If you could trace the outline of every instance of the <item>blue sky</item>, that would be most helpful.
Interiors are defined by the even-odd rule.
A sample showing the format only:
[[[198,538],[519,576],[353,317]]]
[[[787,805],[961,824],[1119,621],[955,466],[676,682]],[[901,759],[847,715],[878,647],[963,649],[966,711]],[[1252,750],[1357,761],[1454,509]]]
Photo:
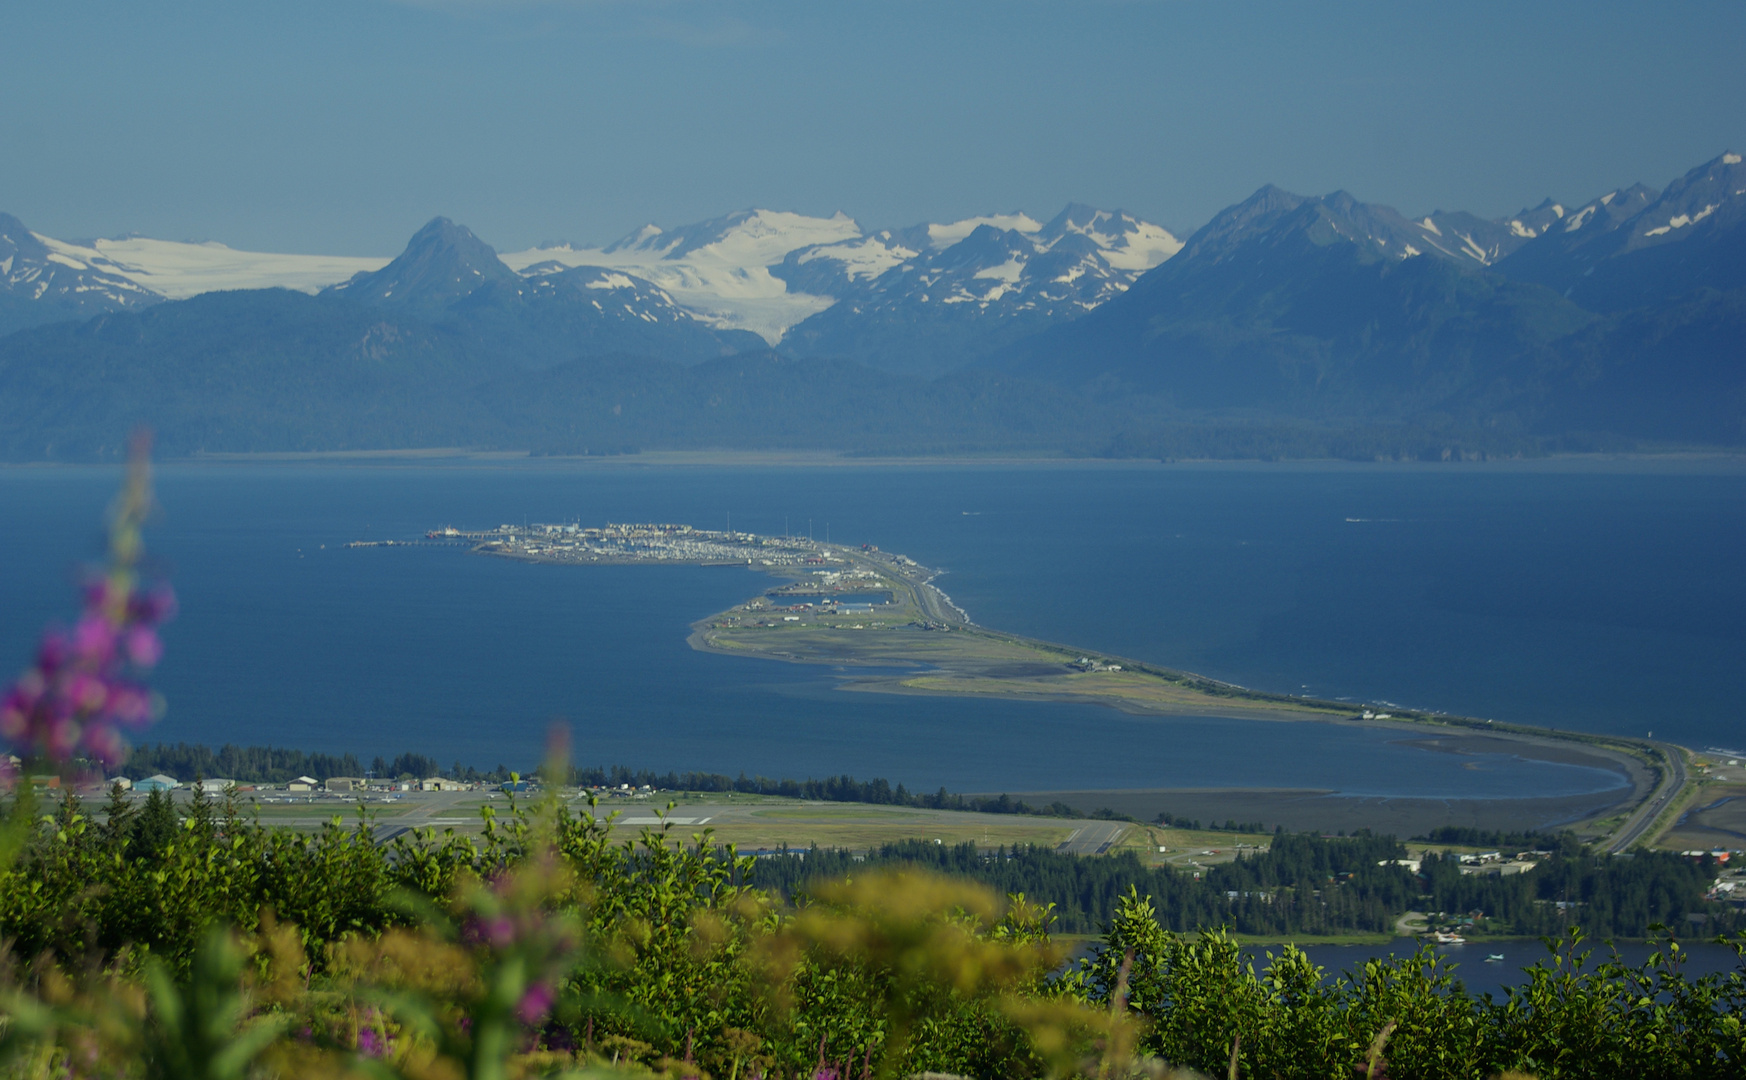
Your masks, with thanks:
[[[840,209],[874,228],[1018,209],[1046,218],[1070,200],[1127,209],[1185,234],[1265,182],[1313,194],[1341,188],[1410,213],[1459,208],[1497,217],[1548,195],[1577,202],[1637,179],[1658,186],[1727,148],[1746,148],[1746,3],[1258,3],[1186,0],[884,0],[666,0],[356,0],[7,3],[1,9],[7,90],[0,98],[0,207],[50,235],[74,238],[134,231],[170,239],[217,239],[240,248],[389,255],[429,216],[446,213],[505,251],[549,239],[606,241],[648,220],[670,227],[752,205],[825,215]]]

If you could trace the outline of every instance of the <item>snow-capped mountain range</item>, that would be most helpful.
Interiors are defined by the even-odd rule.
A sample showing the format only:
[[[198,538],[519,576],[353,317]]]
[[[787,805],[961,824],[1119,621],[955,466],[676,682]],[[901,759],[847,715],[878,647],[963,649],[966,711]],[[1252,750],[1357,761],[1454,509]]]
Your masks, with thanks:
[[[1130,215],[1072,204],[1047,222],[1017,213],[874,231],[853,220],[752,209],[677,229],[643,228],[606,246],[555,244],[503,256],[460,223],[434,218],[391,260],[286,256],[134,238],[68,244],[0,215],[0,458],[112,457],[124,431],[149,422],[176,452],[476,445],[591,453],[642,446],[943,450],[1022,447],[1124,456],[1407,453],[1416,456],[1664,443],[1746,446],[1746,162],[1730,151],[1657,189],[1635,184],[1577,205],[1550,200],[1497,220],[1441,210],[1415,217],[1341,193],[1303,196],[1269,186],[1220,212],[1185,241]]]
[[[668,231],[649,224],[600,249],[559,242],[501,256],[505,263],[519,272],[550,263],[568,267],[593,266],[635,276],[664,291],[695,316],[718,328],[751,330],[774,344],[788,328],[834,303],[833,297],[793,291],[770,271],[791,251],[801,248],[860,239],[861,228],[844,213],[825,218],[764,210],[748,210]]]
[[[145,306],[163,299],[161,295],[112,270],[65,254],[60,243],[31,232],[12,216],[0,212],[0,334],[21,325],[91,316],[105,312]]]
[[[312,294],[326,290],[398,308],[396,274],[418,273],[421,318],[454,315],[445,305],[466,303],[476,323],[491,297],[519,296],[523,315],[580,328],[579,319],[624,323],[611,337],[635,352],[634,326],[696,326],[684,354],[695,357],[742,342],[747,331],[793,355],[847,357],[896,371],[935,373],[978,361],[1029,335],[1068,323],[1129,293],[1140,280],[1188,279],[1163,265],[1215,266],[1299,237],[1315,245],[1350,244],[1366,258],[1399,261],[1422,258],[1548,287],[1592,311],[1622,311],[1652,293],[1664,297],[1746,281],[1735,227],[1746,218],[1746,174],[1739,155],[1726,152],[1659,191],[1636,183],[1576,206],[1550,200],[1498,220],[1442,209],[1416,218],[1348,195],[1298,196],[1269,186],[1222,212],[1184,244],[1166,229],[1128,214],[1071,204],[1047,222],[1016,212],[872,231],[842,212],[826,217],[754,208],[674,229],[647,225],[605,246],[554,243],[501,255],[458,226],[419,237],[397,259],[283,254],[136,237],[70,242],[33,232],[16,219],[0,213],[0,335],[27,326],[132,309],[217,291],[284,288]],[[433,250],[443,267],[468,269],[447,287],[419,268]],[[645,344],[655,356],[668,334]]]
[[[869,234],[843,212],[826,218],[756,208],[669,230],[649,224],[603,247],[557,243],[500,255],[505,266],[528,277],[547,277],[555,268],[592,267],[629,276],[711,327],[754,331],[770,343],[779,342],[790,328],[852,294],[878,292],[877,279],[900,266],[923,272],[892,282],[937,281],[943,272],[960,280],[925,297],[928,302],[992,304],[1022,292],[1030,304],[1038,300],[1023,268],[1033,259],[1051,254],[1067,237],[1075,258],[1052,277],[1098,282],[1073,288],[1073,302],[1086,309],[1126,286],[1134,277],[1169,257],[1181,245],[1167,230],[1127,215],[1074,206],[1046,226],[1022,213],[990,215]],[[214,242],[175,242],[136,237],[69,242],[31,232],[15,219],[0,216],[0,246],[18,249],[4,270],[13,293],[44,287],[34,300],[54,291],[84,298],[84,311],[114,310],[219,290],[281,287],[312,293],[387,266],[389,258],[276,254],[236,250]],[[948,254],[974,237],[971,247]],[[1003,238],[991,246],[990,233]]]
[[[825,218],[754,209],[666,232],[651,224],[599,249],[557,243],[502,256],[504,263],[520,271],[551,261],[567,266],[597,266],[640,276],[670,294],[677,303],[717,327],[751,330],[775,345],[795,326],[843,301],[998,304],[1014,309],[1068,300],[1086,310],[1126,287],[1137,276],[1166,259],[1182,246],[1167,230],[1126,215],[1072,205],[1046,227],[1022,212],[868,233],[844,213]],[[1042,300],[1041,281],[1068,285],[1083,276],[1087,283]],[[1038,258],[1047,277],[1035,281],[1025,268]],[[1065,241],[1061,258],[1047,259]]]

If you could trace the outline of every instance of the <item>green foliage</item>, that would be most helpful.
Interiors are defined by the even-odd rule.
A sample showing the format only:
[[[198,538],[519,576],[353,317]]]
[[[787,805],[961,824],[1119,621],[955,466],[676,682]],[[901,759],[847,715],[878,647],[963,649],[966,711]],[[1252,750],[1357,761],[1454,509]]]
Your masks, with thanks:
[[[0,881],[0,928],[11,941],[16,989],[0,991],[2,1075],[474,1077],[493,1080],[613,1067],[704,1079],[904,1076],[927,1070],[979,1077],[1162,1075],[1162,1061],[1223,1074],[1333,1078],[1363,1067],[1392,1077],[1482,1077],[1517,1068],[1552,1077],[1739,1075],[1746,1053],[1737,1016],[1746,1005],[1746,975],[1684,977],[1672,942],[1640,969],[1591,962],[1576,932],[1563,938],[1528,983],[1497,1000],[1470,996],[1432,953],[1369,963],[1352,978],[1331,979],[1289,946],[1261,967],[1224,931],[1190,935],[1168,928],[1190,892],[1146,893],[1171,881],[1223,901],[1226,881],[1291,890],[1319,880],[1327,903],[1361,915],[1366,904],[1336,900],[1340,889],[1385,890],[1401,869],[1374,864],[1397,850],[1391,840],[1275,837],[1270,855],[1207,871],[1209,879],[1130,877],[1113,896],[1100,940],[1086,959],[1063,969],[1050,939],[1057,911],[1040,893],[1001,900],[987,885],[1072,866],[1121,867],[1121,858],[1075,859],[1021,849],[987,855],[935,845],[888,849],[863,863],[815,851],[804,865],[830,871],[771,890],[758,886],[767,866],[799,867],[799,860],[742,858],[704,832],[682,840],[666,825],[621,842],[594,806],[575,815],[550,794],[536,807],[485,808],[481,836],[422,830],[378,844],[367,816],[307,835],[259,826],[230,803],[197,799],[161,843],[151,843],[168,800],[99,822],[73,797],[38,818],[28,846]],[[1628,879],[1600,878],[1596,888],[1629,889]]]
[[[1694,914],[1717,929],[1739,927],[1739,914],[1703,898],[1714,876],[1703,864],[1667,854],[1641,853],[1631,859],[1614,859],[1577,850],[1546,860],[1530,875],[1461,875],[1457,861],[1431,856],[1421,862],[1422,877],[1395,863],[1406,851],[1393,839],[1373,837],[1332,838],[1279,832],[1265,852],[1246,853],[1233,862],[1208,866],[1196,876],[1168,868],[1147,868],[1132,851],[1087,859],[1025,844],[984,850],[972,844],[941,845],[920,841],[892,843],[864,853],[819,849],[758,859],[750,881],[788,897],[804,896],[811,884],[877,867],[914,866],[978,881],[1004,893],[1023,893],[1055,907],[1062,932],[1090,933],[1110,924],[1131,887],[1152,899],[1165,926],[1180,931],[1225,924],[1244,934],[1289,936],[1349,932],[1387,933],[1401,913],[1410,910],[1480,913],[1485,927],[1499,933],[1559,934],[1574,921],[1600,934],[1638,936],[1656,924],[1684,923]]]
[[[1162,928],[1148,899],[1130,892],[1097,951],[1061,979],[1086,1000],[1127,1009],[1145,1021],[1144,1051],[1210,1072],[1225,1069],[1234,1055],[1239,1076],[1335,1077],[1366,1067],[1374,1050],[1390,1076],[1456,1080],[1522,1070],[1550,1078],[1730,1077],[1746,1066],[1746,1043],[1738,1017],[1746,1002],[1746,974],[1689,978],[1679,971],[1680,948],[1672,941],[1638,970],[1611,962],[1589,967],[1580,932],[1547,943],[1552,956],[1534,967],[1529,984],[1509,990],[1501,1000],[1468,995],[1429,949],[1404,958],[1369,961],[1355,977],[1331,979],[1290,946],[1258,972],[1238,944],[1222,931],[1187,937]],[[1736,940],[1736,951],[1746,951],[1746,936]]]
[[[177,982],[164,964],[153,959],[146,965],[145,980],[150,1006],[149,1021],[145,1026],[144,1075],[151,1080],[240,1080],[285,1026],[283,1016],[251,1016],[240,982],[246,958],[242,950],[225,930],[209,929],[195,954],[187,979]]]

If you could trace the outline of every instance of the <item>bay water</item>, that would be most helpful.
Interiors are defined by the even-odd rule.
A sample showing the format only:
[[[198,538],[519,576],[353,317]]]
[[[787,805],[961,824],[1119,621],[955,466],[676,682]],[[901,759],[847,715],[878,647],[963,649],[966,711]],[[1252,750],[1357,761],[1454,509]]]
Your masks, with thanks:
[[[892,696],[839,690],[846,671],[693,652],[685,642],[689,623],[764,590],[773,579],[742,567],[540,566],[471,555],[461,548],[344,548],[348,540],[412,539],[441,524],[473,529],[527,521],[673,521],[876,544],[947,571],[937,583],[982,625],[1184,669],[1269,691],[1423,708],[1571,729],[1655,736],[1701,747],[1740,747],[1746,645],[1746,470],[1730,462],[1598,462],[1421,466],[1293,465],[989,465],[683,466],[626,461],[606,464],[168,465],[157,474],[162,513],[147,539],[182,598],[156,681],[170,709],[148,738],[392,755],[406,749],[478,766],[532,766],[551,722],[571,725],[579,763],[796,777],[848,774],[960,791],[1247,786],[1326,788],[1353,794],[1455,797],[1575,794],[1619,785],[1614,773],[1515,758],[1427,753],[1382,730],[1199,717],[1134,717],[1099,706]],[[120,479],[117,468],[0,468],[0,663],[21,669],[43,624],[75,614],[78,567],[101,556],[101,516]]]

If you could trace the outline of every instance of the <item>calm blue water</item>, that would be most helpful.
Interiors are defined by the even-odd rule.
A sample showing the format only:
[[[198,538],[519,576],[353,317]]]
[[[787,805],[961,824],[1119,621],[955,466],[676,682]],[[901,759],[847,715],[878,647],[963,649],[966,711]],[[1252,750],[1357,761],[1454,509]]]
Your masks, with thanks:
[[[1528,969],[1540,962],[1552,968],[1555,956],[1539,940],[1517,940],[1438,947],[1437,953],[1470,993],[1502,999],[1507,988],[1522,986],[1532,981]],[[1397,939],[1385,945],[1313,945],[1302,948],[1314,964],[1323,968],[1328,978],[1360,974],[1367,959],[1412,956],[1420,945],[1414,939]],[[1709,974],[1725,975],[1741,970],[1741,961],[1731,948],[1698,938],[1679,942],[1684,955],[1679,969],[1692,981]],[[1656,950],[1665,953],[1665,947],[1653,947],[1640,940],[1621,940],[1612,944],[1590,941],[1577,951],[1589,954],[1581,970],[1591,972],[1602,963],[1616,961],[1630,968],[1640,968]],[[1258,970],[1267,966],[1266,948],[1256,948],[1251,955]],[[1503,961],[1487,962],[1488,955],[1503,955]],[[1567,971],[1572,958],[1565,954]]]
[[[1617,783],[1611,774],[1504,758],[1465,759],[1398,746],[1376,731],[1196,718],[1140,719],[1092,706],[906,698],[840,692],[832,670],[693,653],[684,643],[687,623],[765,589],[771,579],[739,568],[548,567],[475,557],[456,549],[339,549],[349,539],[410,538],[439,523],[476,528],[526,520],[661,520],[780,533],[784,527],[895,550],[950,571],[939,583],[982,624],[1177,666],[1263,689],[1404,704],[1569,728],[1656,735],[1698,745],[1742,743],[1738,679],[1746,660],[1746,471],[1620,471],[1446,467],[662,468],[625,464],[600,467],[168,467],[158,477],[164,514],[148,541],[172,571],[183,604],[158,681],[172,708],[152,738],[247,742],[391,754],[407,748],[482,765],[531,763],[552,720],[572,724],[580,762],[796,776],[847,773],[964,790],[1155,786],[1304,785],[1377,795],[1470,796],[1591,791]],[[72,614],[75,566],[100,552],[99,519],[119,476],[113,469],[0,469],[0,660],[21,667],[42,624]]]

